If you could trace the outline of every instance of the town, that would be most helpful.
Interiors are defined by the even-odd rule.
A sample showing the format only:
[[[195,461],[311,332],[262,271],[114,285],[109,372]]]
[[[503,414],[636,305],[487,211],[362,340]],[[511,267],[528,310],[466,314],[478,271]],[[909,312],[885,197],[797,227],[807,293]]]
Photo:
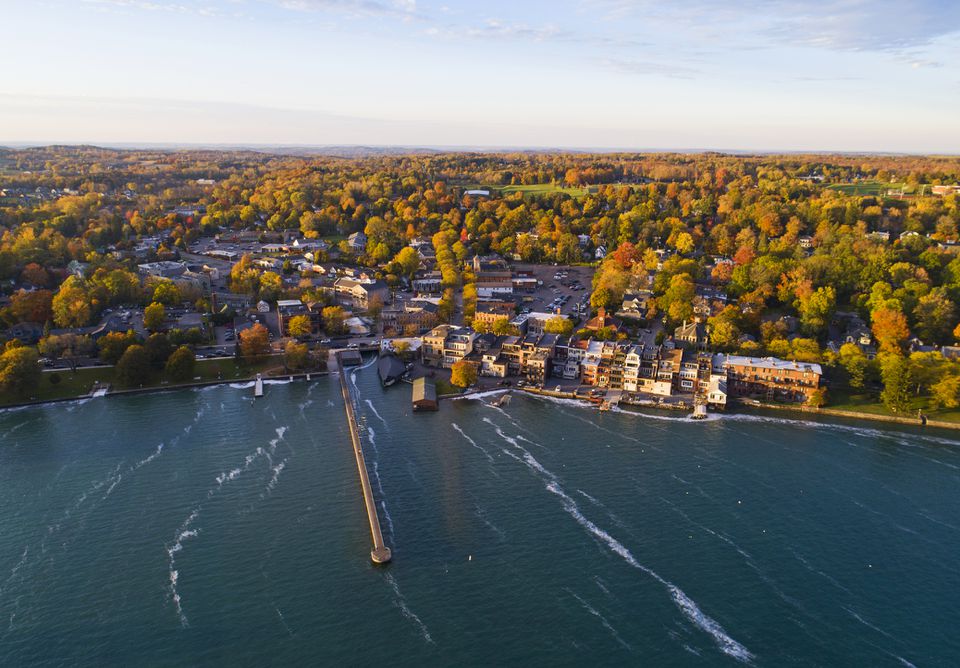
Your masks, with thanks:
[[[476,164],[462,154],[419,158],[434,175],[411,180],[401,159],[291,159],[257,155],[32,149],[6,152],[0,204],[5,228],[0,256],[4,284],[0,304],[6,341],[2,388],[5,404],[105,392],[325,370],[332,351],[376,345],[400,358],[405,380],[427,376],[443,395],[470,390],[511,387],[582,398],[606,408],[621,403],[684,409],[740,402],[770,405],[843,406],[906,415],[920,411],[950,416],[960,402],[960,355],[956,301],[960,287],[957,186],[940,182],[960,169],[943,161],[875,159],[862,165],[845,158],[742,158],[719,156],[485,156]],[[92,163],[115,174],[96,183],[82,176]],[[548,177],[548,188],[528,191],[520,182]]]

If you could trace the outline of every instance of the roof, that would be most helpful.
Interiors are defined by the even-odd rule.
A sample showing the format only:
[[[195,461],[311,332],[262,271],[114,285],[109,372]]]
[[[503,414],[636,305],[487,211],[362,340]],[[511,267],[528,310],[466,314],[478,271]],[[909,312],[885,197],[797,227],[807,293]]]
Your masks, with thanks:
[[[436,402],[437,398],[436,391],[436,387],[434,381],[426,377],[420,377],[413,381],[412,402],[425,401],[429,401]]]
[[[760,358],[729,355],[726,361],[727,366],[746,366],[764,369],[775,370],[793,370],[797,371],[812,372],[822,376],[822,369],[819,364],[793,361],[770,357]]]

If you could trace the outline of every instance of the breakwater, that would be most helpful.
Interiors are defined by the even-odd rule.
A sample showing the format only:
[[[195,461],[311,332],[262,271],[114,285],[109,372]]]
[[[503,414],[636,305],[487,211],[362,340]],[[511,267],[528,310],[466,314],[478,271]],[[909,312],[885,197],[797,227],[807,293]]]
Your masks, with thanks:
[[[372,538],[373,546],[370,554],[372,562],[380,564],[389,562],[392,557],[391,550],[385,545],[376,508],[376,504],[367,471],[359,432],[359,428],[347,379],[346,369],[341,362],[341,355],[337,353],[337,360],[340,370],[339,379],[355,457],[358,469],[364,501]]]

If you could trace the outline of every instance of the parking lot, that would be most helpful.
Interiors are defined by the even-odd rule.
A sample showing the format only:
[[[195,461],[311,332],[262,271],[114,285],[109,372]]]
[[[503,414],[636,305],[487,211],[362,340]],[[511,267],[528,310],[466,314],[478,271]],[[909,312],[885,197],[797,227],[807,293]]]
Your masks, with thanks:
[[[533,311],[554,311],[559,308],[560,312],[573,318],[585,317],[588,312],[589,298],[592,288],[592,280],[595,268],[587,266],[579,266],[514,264],[514,271],[531,272],[543,285],[533,294],[523,295],[522,308],[527,308]]]

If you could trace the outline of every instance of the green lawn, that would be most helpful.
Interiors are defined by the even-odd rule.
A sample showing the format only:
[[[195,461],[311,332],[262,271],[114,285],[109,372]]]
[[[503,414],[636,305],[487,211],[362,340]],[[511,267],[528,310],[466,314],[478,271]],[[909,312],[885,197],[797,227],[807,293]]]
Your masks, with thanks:
[[[111,390],[122,389],[114,383],[114,367],[86,367],[73,372],[66,370],[42,373],[40,382],[36,390],[28,396],[8,393],[0,394],[0,406],[19,403],[26,401],[45,401],[87,396],[98,383],[111,385]],[[272,356],[260,363],[253,365],[242,365],[233,359],[197,360],[194,377],[185,384],[245,378],[259,372],[268,375],[272,372],[282,373],[282,356]],[[176,387],[178,383],[171,384],[163,372],[159,374],[143,387]],[[57,384],[50,381],[54,375],[61,379]]]
[[[565,187],[560,185],[552,184],[517,185],[499,186],[476,185],[474,184],[464,187],[469,190],[474,189],[488,190],[501,195],[508,195],[519,192],[528,195],[545,195],[560,191],[573,197],[582,197],[591,192],[591,187]]]
[[[831,388],[828,394],[828,403],[826,408],[859,412],[878,415],[906,417],[916,417],[918,408],[930,419],[951,422],[960,422],[960,409],[930,408],[928,397],[914,397],[911,402],[910,412],[906,413],[895,413],[887,409],[880,401],[878,395],[844,388]]]
[[[888,190],[898,190],[907,186],[905,183],[890,183],[875,181],[864,181],[852,183],[836,184],[827,186],[828,189],[836,190],[844,193],[848,195],[861,195],[874,196],[885,195]],[[912,194],[913,188],[907,188],[904,194]]]

